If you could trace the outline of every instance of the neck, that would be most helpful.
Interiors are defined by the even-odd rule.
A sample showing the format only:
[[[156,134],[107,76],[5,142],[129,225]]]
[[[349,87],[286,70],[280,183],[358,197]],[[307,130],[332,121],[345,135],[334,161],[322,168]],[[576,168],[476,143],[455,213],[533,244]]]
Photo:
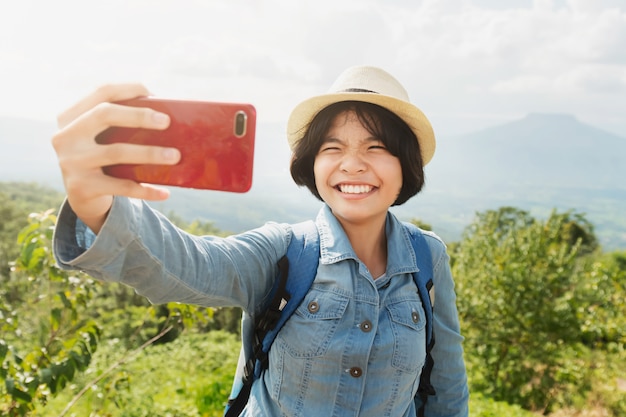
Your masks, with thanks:
[[[376,222],[370,222],[362,224],[342,224],[342,225],[356,255],[367,267],[374,280],[385,273],[387,264],[386,217],[382,221]]]

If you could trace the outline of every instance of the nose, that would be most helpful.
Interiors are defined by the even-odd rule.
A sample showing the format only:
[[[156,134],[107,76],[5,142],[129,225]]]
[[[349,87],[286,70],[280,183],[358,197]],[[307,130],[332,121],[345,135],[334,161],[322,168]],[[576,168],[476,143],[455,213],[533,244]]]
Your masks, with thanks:
[[[366,171],[367,166],[366,162],[358,152],[352,151],[350,152],[346,152],[341,161],[340,167],[341,171],[348,173],[358,173]]]

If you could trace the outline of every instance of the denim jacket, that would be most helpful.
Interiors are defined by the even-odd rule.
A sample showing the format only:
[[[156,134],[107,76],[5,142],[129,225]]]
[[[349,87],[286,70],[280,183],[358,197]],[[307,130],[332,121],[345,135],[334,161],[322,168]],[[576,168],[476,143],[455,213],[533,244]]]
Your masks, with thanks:
[[[388,417],[416,416],[414,399],[425,357],[425,316],[411,273],[417,269],[408,235],[394,215],[389,212],[386,224],[388,255],[386,274],[373,278],[365,265],[357,258],[345,233],[328,206],[323,206],[316,219],[320,240],[321,256],[315,281],[301,305],[279,333],[270,351],[269,367],[254,385],[243,416],[337,416]],[[225,238],[190,235],[177,228],[142,201],[116,197],[109,216],[97,237],[78,220],[67,203],[61,209],[54,237],[54,252],[59,266],[69,269],[82,269],[97,279],[121,282],[131,286],[154,303],[174,301],[205,306],[238,306],[250,312],[258,312],[267,301],[272,284],[277,274],[277,261],[285,254],[291,238],[291,227],[287,224],[269,223],[257,229]],[[468,391],[454,287],[445,246],[433,233],[426,236],[432,253],[436,296],[434,307],[434,329],[436,341],[432,354],[435,362],[431,378],[436,394],[428,399],[425,415],[431,417],[468,416]]]

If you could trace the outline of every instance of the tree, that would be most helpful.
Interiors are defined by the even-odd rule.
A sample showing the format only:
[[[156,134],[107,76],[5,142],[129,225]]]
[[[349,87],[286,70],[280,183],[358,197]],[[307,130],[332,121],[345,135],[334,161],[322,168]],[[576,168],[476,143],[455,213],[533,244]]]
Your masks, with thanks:
[[[431,224],[427,223],[426,223],[420,219],[414,218],[413,217],[410,221],[412,224],[422,229],[422,230],[431,231],[432,231],[432,227]]]
[[[581,341],[586,345],[592,348],[609,350],[613,349],[626,350],[626,302],[626,252],[614,252],[597,257],[587,259],[583,274],[577,284],[577,292],[579,296],[576,301],[578,318],[581,325]]]
[[[0,379],[4,383],[0,388],[0,410],[4,416],[24,416],[33,411],[38,403],[45,404],[49,396],[54,395],[72,381],[77,372],[85,371],[98,344],[100,329],[93,320],[80,313],[92,297],[94,292],[93,281],[78,278],[73,274],[66,273],[56,267],[49,248],[55,219],[51,211],[38,215],[31,215],[29,225],[19,234],[18,241],[22,248],[15,265],[15,273],[12,280],[7,281],[3,291],[7,291],[28,283],[29,291],[15,291],[21,297],[3,297],[0,306],[0,326],[2,333],[0,340]],[[27,335],[37,343],[33,346],[28,344],[22,338]],[[39,306],[46,317],[35,315],[34,306]],[[32,310],[30,315],[25,314],[23,305]]]
[[[496,399],[516,403],[533,410],[548,410],[553,406],[561,384],[578,384],[579,389],[586,389],[584,368],[576,375],[564,375],[562,369],[568,369],[566,351],[581,340],[579,280],[583,271],[581,254],[592,252],[597,246],[591,225],[580,215],[569,212],[562,213],[554,212],[545,220],[535,220],[528,212],[509,207],[478,213],[475,221],[467,229],[462,240],[453,253],[453,273],[457,281],[459,311],[466,336],[466,349],[471,350],[477,377],[473,382],[477,389],[491,395]]]
[[[27,226],[20,232],[17,240],[20,250],[9,277],[4,281],[0,293],[0,414],[8,416],[27,416],[60,392],[89,366],[99,344],[102,333],[102,323],[107,318],[94,308],[97,294],[102,294],[105,287],[84,274],[59,269],[52,255],[51,242],[56,219],[53,210],[42,213],[29,215]],[[147,320],[159,328],[144,339],[140,347],[129,352],[121,352],[119,360],[92,384],[98,383],[137,352],[160,339],[175,328],[182,330],[206,322],[211,313],[209,309],[169,302],[166,306],[143,306],[143,319],[136,323],[134,333],[142,328]],[[164,309],[165,314],[159,314],[159,309]],[[115,384],[110,389],[115,390]]]
[[[0,286],[9,279],[10,265],[18,256],[20,249],[17,243],[17,236],[20,230],[28,225],[28,214],[32,212],[42,212],[51,207],[58,207],[64,196],[57,191],[32,183],[0,182]]]
[[[8,279],[10,268],[9,264],[18,256],[19,250],[16,243],[17,232],[27,224],[26,218],[28,213],[18,207],[18,205],[5,194],[0,192],[0,283]]]

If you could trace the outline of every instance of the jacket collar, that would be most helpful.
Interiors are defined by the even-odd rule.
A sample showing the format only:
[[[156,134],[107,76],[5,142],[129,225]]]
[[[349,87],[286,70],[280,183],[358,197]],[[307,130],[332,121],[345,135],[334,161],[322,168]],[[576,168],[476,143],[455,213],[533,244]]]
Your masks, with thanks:
[[[325,204],[320,210],[315,221],[320,237],[320,263],[325,264],[331,264],[347,259],[358,260],[350,242],[341,225],[332,212],[329,206]],[[387,268],[386,272],[389,277],[400,273],[411,273],[417,271],[416,257],[411,245],[408,232],[394,214],[387,212],[386,229],[388,252]]]

